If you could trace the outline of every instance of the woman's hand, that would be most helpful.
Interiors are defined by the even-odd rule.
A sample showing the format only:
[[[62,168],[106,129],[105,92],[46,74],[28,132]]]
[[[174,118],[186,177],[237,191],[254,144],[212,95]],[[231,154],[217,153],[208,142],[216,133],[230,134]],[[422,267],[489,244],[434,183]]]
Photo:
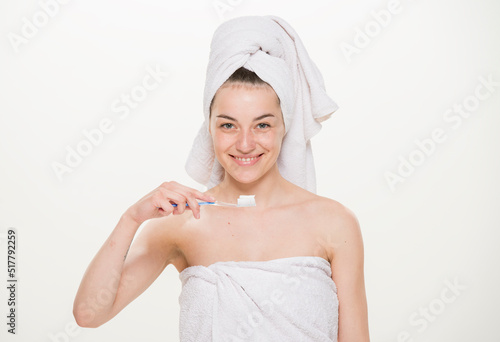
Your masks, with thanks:
[[[140,225],[148,219],[163,217],[171,214],[178,215],[183,214],[186,209],[191,210],[196,219],[200,219],[200,207],[197,200],[206,201],[216,201],[213,197],[203,193],[195,189],[187,187],[174,181],[169,182],[165,182],[142,198],[124,213]],[[174,202],[177,206],[173,207]]]

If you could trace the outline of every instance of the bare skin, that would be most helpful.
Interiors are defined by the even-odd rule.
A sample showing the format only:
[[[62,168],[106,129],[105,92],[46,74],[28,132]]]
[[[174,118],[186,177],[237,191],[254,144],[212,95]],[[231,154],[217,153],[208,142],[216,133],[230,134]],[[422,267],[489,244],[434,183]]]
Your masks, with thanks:
[[[219,261],[262,261],[297,256],[318,256],[330,262],[332,269],[332,278],[338,287],[339,309],[339,342],[369,341],[367,310],[363,269],[363,244],[359,225],[353,213],[336,201],[313,194],[287,181],[280,175],[276,162],[285,130],[277,97],[271,87],[229,86],[218,90],[212,110],[210,129],[217,158],[225,170],[224,180],[217,186],[203,193],[174,182],[166,182],[132,206],[123,214],[118,224],[88,267],[75,299],[74,314],[78,324],[87,327],[97,327],[108,321],[150,286],[170,263],[180,272],[189,266],[200,265],[207,266]],[[196,200],[209,201],[215,199],[226,202],[235,202],[239,195],[255,195],[257,207],[241,208],[229,208],[197,205]],[[131,242],[140,225],[147,221],[131,247]],[[240,161],[234,157],[259,157],[252,161]],[[107,302],[103,300],[103,293],[110,294]],[[170,203],[178,203],[176,209]]]

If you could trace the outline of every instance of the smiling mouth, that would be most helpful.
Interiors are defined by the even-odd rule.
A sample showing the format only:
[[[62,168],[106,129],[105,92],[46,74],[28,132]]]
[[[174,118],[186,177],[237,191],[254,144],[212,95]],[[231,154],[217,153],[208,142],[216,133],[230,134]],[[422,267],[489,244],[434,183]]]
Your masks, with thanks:
[[[263,153],[256,156],[250,157],[239,157],[231,155],[230,156],[235,159],[239,161],[246,162],[248,162],[253,161],[257,159],[263,155]]]

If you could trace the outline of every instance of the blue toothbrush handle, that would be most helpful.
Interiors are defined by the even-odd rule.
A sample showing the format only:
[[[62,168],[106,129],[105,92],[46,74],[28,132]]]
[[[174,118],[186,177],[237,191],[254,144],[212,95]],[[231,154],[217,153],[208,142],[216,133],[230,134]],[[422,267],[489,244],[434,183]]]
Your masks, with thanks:
[[[215,202],[198,202],[199,206],[200,205],[215,204]],[[175,204],[172,204],[173,207],[177,207],[177,204],[173,203]],[[189,206],[187,202],[186,205],[187,206]]]

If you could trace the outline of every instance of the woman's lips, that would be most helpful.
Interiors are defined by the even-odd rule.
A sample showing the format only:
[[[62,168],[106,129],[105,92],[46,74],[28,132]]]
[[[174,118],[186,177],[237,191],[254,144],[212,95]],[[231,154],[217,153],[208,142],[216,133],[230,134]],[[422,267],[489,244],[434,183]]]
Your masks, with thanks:
[[[230,155],[237,164],[241,166],[251,166],[258,162],[263,154],[261,154],[256,156],[250,157],[239,157],[231,155]]]

